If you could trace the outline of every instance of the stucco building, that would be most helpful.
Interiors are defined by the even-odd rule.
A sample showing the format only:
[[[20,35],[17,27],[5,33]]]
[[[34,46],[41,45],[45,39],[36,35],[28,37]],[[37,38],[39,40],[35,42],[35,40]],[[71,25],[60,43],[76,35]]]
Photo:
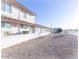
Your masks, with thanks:
[[[36,14],[34,13],[30,10],[19,3],[15,0],[1,0],[1,28],[2,36],[13,35],[17,34],[21,34],[25,33],[23,34],[30,33],[37,33],[50,32],[50,28],[37,24],[36,23],[35,21],[36,19],[35,20]]]

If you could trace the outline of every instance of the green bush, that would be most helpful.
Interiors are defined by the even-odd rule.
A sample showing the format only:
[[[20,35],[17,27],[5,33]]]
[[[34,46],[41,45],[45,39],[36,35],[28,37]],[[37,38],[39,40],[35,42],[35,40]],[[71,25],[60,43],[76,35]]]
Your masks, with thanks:
[[[28,34],[30,32],[28,31],[23,31],[23,34]]]
[[[60,28],[53,28],[53,32],[56,33],[57,33],[64,31]]]

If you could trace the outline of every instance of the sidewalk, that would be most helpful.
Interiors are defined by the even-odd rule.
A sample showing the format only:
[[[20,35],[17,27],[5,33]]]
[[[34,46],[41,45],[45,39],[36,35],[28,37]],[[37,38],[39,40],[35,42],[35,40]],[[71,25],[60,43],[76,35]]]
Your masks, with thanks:
[[[2,43],[1,41],[2,45],[2,49],[16,44],[29,40],[34,39],[39,37],[44,36],[50,33],[40,33],[42,34],[38,33],[39,34],[35,33],[31,33],[29,34],[25,34],[19,35],[15,35],[2,38],[1,37],[2,41],[1,39]]]

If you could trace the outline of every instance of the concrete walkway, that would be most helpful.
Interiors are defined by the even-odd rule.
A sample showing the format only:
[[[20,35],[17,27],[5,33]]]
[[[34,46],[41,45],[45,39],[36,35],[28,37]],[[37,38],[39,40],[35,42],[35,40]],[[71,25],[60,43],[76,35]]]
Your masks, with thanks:
[[[27,34],[15,35],[4,37],[0,38],[3,39],[1,41],[2,45],[2,49],[16,44],[26,41],[37,38],[43,36],[50,34],[48,33],[31,33]]]
[[[50,34],[52,35],[48,35],[43,37],[37,38],[33,40],[26,41],[24,42],[10,47],[2,49],[2,50],[1,53],[2,51],[1,57],[2,55],[2,59],[77,59],[77,50],[78,46],[77,48],[78,41],[77,43],[78,39],[77,36],[72,35],[68,34]]]

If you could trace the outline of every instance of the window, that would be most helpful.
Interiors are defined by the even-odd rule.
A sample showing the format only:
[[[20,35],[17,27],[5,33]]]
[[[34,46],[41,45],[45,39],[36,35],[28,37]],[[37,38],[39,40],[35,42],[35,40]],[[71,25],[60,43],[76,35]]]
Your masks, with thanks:
[[[23,28],[23,24],[20,24],[20,27]]]
[[[4,4],[6,3],[2,0],[1,1],[1,10],[5,10],[4,6],[6,6]]]
[[[11,4],[6,3],[5,6],[5,11],[9,13],[11,13]]]
[[[21,15],[20,13],[21,17],[26,18],[26,13],[22,11],[21,10]]]
[[[11,24],[7,22],[5,24],[5,28],[11,28]]]
[[[1,26],[2,28],[5,27],[5,23],[3,22],[1,22]]]
[[[20,28],[26,29],[27,28],[26,25],[22,24],[20,24]]]
[[[1,0],[1,10],[2,10],[6,12],[11,13],[11,4],[7,3],[3,0]]]
[[[4,28],[11,28],[11,24],[8,22],[1,22],[1,27]]]

